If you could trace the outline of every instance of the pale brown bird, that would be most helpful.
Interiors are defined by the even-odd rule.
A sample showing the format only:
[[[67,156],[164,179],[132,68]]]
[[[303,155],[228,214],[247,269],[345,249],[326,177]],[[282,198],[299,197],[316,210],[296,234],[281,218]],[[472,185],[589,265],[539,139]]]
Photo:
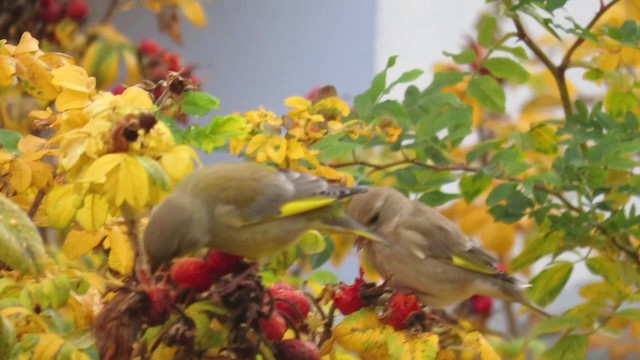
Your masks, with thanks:
[[[347,211],[347,214],[371,231],[396,244],[392,247],[379,245],[369,241],[364,241],[363,248],[366,257],[383,277],[390,277],[389,284],[392,288],[413,290],[423,303],[436,308],[440,308],[461,302],[477,294],[518,302],[546,316],[550,315],[525,297],[523,291],[525,285],[497,268],[497,260],[480,247],[461,231],[459,227],[434,209],[418,201],[412,201],[400,192],[390,187],[378,187],[353,197]]]

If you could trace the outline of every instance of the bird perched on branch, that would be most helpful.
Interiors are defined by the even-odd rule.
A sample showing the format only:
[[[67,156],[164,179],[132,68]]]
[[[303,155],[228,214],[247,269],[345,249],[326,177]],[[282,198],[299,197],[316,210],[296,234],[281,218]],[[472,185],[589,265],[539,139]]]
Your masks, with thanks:
[[[439,308],[454,304],[467,299],[475,294],[489,296],[520,303],[546,316],[550,315],[525,297],[523,291],[525,285],[497,268],[497,260],[480,247],[461,231],[459,227],[434,209],[418,201],[411,200],[395,189],[388,187],[370,188],[368,192],[354,196],[347,210],[348,215],[372,231],[399,246],[388,247],[364,240],[363,247],[365,256],[382,276],[390,278],[388,285],[394,288],[412,290],[424,304]]]
[[[348,187],[331,184],[326,179],[306,173],[278,169],[268,166],[250,162],[216,164],[197,169],[183,179],[166,199],[153,209],[143,236],[144,247],[152,270],[178,256],[205,247],[249,258],[260,258],[275,254],[285,249],[307,230],[314,229],[352,233],[376,242],[384,240],[347,216],[339,205],[339,200],[367,190],[362,187]]]

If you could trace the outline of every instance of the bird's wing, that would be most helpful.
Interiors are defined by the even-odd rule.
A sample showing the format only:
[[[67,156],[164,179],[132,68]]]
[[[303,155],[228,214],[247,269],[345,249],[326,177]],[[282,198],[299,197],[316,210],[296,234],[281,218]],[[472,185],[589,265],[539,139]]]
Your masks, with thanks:
[[[401,216],[396,226],[400,229],[403,242],[410,247],[413,253],[424,258],[428,257],[452,264],[460,268],[479,273],[490,275],[502,275],[502,273],[496,266],[498,262],[497,259],[479,247],[454,224],[436,210],[425,206],[419,203],[413,202],[411,209],[405,210],[412,216]]]
[[[251,208],[251,222],[253,223],[275,218],[282,218],[296,215],[328,206],[342,198],[366,191],[366,188],[356,187],[347,187],[331,184],[325,179],[311,174],[285,170],[271,173],[267,185],[271,191],[264,191],[262,196],[256,200],[255,204]]]

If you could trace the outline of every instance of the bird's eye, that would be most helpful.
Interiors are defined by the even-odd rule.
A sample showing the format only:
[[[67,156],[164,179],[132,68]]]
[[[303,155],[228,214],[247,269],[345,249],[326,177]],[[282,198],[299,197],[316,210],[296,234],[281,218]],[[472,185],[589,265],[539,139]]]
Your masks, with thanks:
[[[373,225],[377,223],[379,221],[380,217],[380,212],[375,212],[372,217],[371,217],[367,223],[367,225]]]

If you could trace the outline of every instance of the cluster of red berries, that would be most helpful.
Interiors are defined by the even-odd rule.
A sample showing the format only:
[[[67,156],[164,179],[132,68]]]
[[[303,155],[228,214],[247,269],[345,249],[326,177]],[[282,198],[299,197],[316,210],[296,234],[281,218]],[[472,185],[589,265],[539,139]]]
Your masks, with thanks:
[[[155,82],[165,79],[169,72],[180,72],[181,76],[188,78],[195,83],[199,83],[199,79],[192,74],[193,66],[183,65],[180,55],[166,50],[162,46],[152,39],[143,38],[140,42],[138,48],[139,54],[142,60],[143,68],[145,74],[145,78]]]
[[[147,315],[147,323],[152,326],[162,324],[167,318],[180,290],[188,289],[197,293],[207,292],[216,280],[228,274],[235,273],[237,274],[247,266],[241,257],[213,250],[204,258],[187,257],[176,260],[172,265],[169,272],[169,276],[177,291],[165,285],[153,286],[146,291],[150,302]],[[320,359],[320,353],[316,344],[310,341],[299,339],[283,339],[285,333],[291,326],[300,327],[307,318],[311,309],[311,304],[303,292],[285,283],[280,282],[274,284],[267,289],[262,305],[263,313],[258,319],[258,325],[265,339],[273,344],[279,358],[294,359],[307,359],[311,360]]]
[[[308,316],[312,305],[302,291],[296,289],[290,285],[279,281],[268,288],[268,294],[265,298],[265,309],[268,316],[259,319],[259,325],[266,339],[276,344],[276,350],[279,358],[309,360],[320,359],[320,352],[315,343],[301,339],[282,339],[289,326],[299,326]],[[271,306],[273,311],[268,311]]]
[[[39,0],[38,17],[44,22],[48,24],[55,24],[61,21],[62,19],[67,18],[77,22],[82,22],[87,19],[88,11],[88,6],[86,0],[70,0],[66,1],[56,0]]]
[[[406,329],[409,317],[413,314],[422,310],[422,306],[418,301],[416,296],[411,293],[407,293],[395,292],[386,303],[382,317],[383,321],[398,330]],[[333,295],[334,306],[344,315],[348,315],[357,311],[367,306],[371,303],[363,294],[363,289],[370,287],[364,280],[364,274],[362,269],[360,269],[360,274],[352,284],[348,285],[343,283],[339,284]]]
[[[179,259],[172,264],[170,271],[170,277],[172,281],[178,289],[190,289],[196,292],[203,292],[208,290],[212,285],[215,279],[237,271],[244,266],[243,258],[238,256],[213,250],[207,255],[206,259],[191,257]],[[171,289],[165,285],[151,286],[147,291],[150,301],[150,305],[147,317],[150,325],[155,325],[163,323],[166,319],[170,311],[174,299]]]

